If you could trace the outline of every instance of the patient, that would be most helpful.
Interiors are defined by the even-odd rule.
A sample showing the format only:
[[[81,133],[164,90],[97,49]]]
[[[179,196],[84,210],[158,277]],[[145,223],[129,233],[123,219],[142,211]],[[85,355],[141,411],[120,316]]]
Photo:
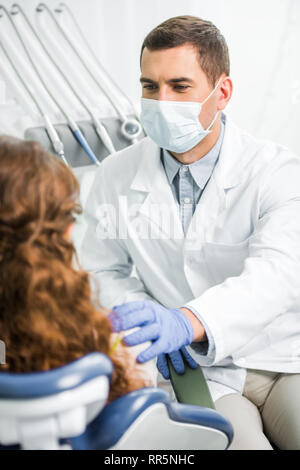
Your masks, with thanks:
[[[37,142],[26,142],[3,135],[0,139],[0,339],[6,343],[6,364],[0,367],[1,371],[23,372],[46,371],[66,364],[90,352],[99,351],[109,356],[113,363],[114,369],[110,390],[109,401],[131,391],[151,384],[138,366],[130,350],[121,344],[113,347],[116,339],[107,316],[108,312],[92,299],[89,274],[74,266],[74,261],[78,263],[74,246],[70,240],[69,235],[76,215],[82,211],[79,203],[79,185],[71,170],[55,157],[49,154]]]

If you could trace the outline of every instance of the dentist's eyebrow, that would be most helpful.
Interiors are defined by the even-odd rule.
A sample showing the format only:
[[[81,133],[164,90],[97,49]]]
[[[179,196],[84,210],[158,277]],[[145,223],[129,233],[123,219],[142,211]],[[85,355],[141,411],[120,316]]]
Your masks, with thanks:
[[[177,83],[181,82],[196,83],[191,78],[185,77],[180,77],[178,78],[174,78],[167,81],[169,83]]]
[[[145,77],[141,77],[140,80],[141,83],[149,83],[157,85],[157,84],[158,83],[153,80]]]
[[[175,78],[167,80],[167,83],[178,83],[182,82],[195,83],[191,78],[185,77],[177,77],[179,78]],[[152,84],[157,85],[158,83],[151,79],[146,77],[141,77],[140,80],[141,83],[148,83]]]

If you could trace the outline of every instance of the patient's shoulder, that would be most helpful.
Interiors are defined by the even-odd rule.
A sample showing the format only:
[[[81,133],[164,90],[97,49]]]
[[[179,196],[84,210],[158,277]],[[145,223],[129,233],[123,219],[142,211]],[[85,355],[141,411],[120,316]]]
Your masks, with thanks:
[[[129,334],[135,330],[133,329],[120,334],[113,333],[111,336],[111,347],[113,350],[114,357],[123,365],[130,380],[134,380],[135,376],[138,379],[142,379],[144,383],[143,387],[152,387],[157,385],[157,370],[155,360],[149,361],[143,364],[138,363],[136,359],[140,352],[141,352],[149,347],[151,343],[147,342],[136,346],[126,346],[122,341],[122,337]]]

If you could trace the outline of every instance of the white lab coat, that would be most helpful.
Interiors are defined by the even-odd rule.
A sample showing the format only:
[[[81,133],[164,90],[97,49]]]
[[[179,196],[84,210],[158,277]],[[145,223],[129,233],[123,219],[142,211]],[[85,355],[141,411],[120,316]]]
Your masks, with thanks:
[[[85,214],[88,227],[79,256],[83,267],[93,273],[100,282],[100,300],[107,307],[134,300],[153,299],[169,308],[190,306],[200,313],[214,338],[216,354],[211,359],[197,353],[198,364],[206,367],[216,365],[228,357],[238,367],[296,373],[300,373],[300,159],[285,148],[270,142],[257,140],[235,126],[228,117],[223,144],[218,163],[202,195],[185,238],[183,234],[178,209],[161,162],[159,147],[147,137],[138,143],[108,157],[97,171],[87,204]],[[151,204],[167,204],[177,236],[169,239],[164,227],[164,218],[160,218]],[[121,220],[126,223],[129,230],[129,238],[105,239],[105,233],[110,232],[110,237]],[[142,229],[149,226],[157,238],[150,239],[133,236],[135,227]],[[128,219],[124,201],[132,208],[131,204],[137,204]],[[108,203],[106,218],[99,210],[99,204]],[[130,276],[133,264],[136,268],[136,277]]]

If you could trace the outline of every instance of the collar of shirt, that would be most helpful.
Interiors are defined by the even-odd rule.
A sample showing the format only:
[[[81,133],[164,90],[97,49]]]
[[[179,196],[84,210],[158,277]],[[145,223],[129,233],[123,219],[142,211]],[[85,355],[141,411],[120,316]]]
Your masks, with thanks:
[[[219,156],[223,140],[224,133],[226,121],[226,118],[224,114],[222,114],[221,121],[221,127],[219,136],[217,141],[213,148],[204,156],[199,160],[189,165],[183,165],[166,150],[162,149],[161,154],[163,163],[170,186],[173,182],[174,178],[178,172],[180,168],[185,166],[188,167],[191,174],[195,182],[199,187],[201,189],[203,189],[211,175]]]

